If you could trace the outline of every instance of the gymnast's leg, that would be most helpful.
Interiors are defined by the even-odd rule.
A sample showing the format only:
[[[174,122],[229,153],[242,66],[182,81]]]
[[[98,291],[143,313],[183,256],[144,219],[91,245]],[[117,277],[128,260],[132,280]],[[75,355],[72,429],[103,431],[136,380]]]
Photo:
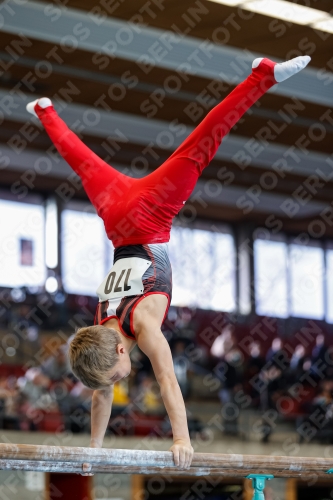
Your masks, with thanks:
[[[220,103],[213,108],[189,136],[161,166],[141,181],[149,183],[149,188],[155,190],[157,200],[161,185],[168,183],[170,188],[168,199],[162,201],[164,206],[174,217],[179,211],[192,192],[199,176],[214,156],[223,138],[251,106],[266,92],[275,84],[288,78],[305,67],[310,60],[310,56],[302,56],[278,65],[267,58],[256,59],[252,65],[252,73],[241,83]]]
[[[58,115],[54,108],[49,98],[42,98],[27,105],[27,110],[39,118],[50,138],[60,154],[80,177],[84,188],[90,200],[95,207],[99,215],[103,218],[107,215],[111,197],[115,201],[126,194],[132,182],[131,178],[119,172],[105,162],[94,153],[72,132]]]

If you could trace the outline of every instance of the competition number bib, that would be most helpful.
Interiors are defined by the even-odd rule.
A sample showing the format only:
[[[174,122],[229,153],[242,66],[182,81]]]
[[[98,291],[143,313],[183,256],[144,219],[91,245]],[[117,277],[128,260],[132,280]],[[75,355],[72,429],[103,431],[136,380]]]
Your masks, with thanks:
[[[143,287],[142,277],[151,264],[151,261],[136,257],[131,257],[118,260],[113,266],[106,277],[98,288],[96,292],[101,302],[106,300],[110,300],[132,295],[138,295],[143,294],[144,286]]]

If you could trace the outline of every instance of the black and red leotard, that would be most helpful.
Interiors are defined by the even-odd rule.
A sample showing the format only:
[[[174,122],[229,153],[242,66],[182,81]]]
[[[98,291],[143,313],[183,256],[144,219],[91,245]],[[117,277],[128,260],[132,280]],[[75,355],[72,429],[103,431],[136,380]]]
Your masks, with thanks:
[[[131,296],[126,296],[117,300],[108,300],[100,301],[97,307],[95,318],[95,324],[102,324],[112,318],[118,319],[118,323],[124,335],[135,340],[135,334],[133,326],[133,315],[135,307],[142,299],[148,295],[156,293],[163,294],[168,298],[168,304],[165,315],[166,315],[171,301],[172,293],[172,273],[167,248],[167,243],[161,244],[129,245],[116,248],[114,254],[114,263],[121,259],[132,257],[137,257],[151,261],[151,266],[147,269],[142,278],[144,287],[143,294]]]

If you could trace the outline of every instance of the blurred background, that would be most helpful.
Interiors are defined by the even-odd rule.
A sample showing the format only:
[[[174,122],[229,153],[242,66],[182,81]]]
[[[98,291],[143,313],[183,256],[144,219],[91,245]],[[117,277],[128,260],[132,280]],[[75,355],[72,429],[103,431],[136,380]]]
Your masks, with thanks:
[[[301,55],[311,55],[311,64],[300,74],[275,87],[248,111],[222,144],[181,213],[174,221],[169,248],[173,272],[173,299],[163,330],[172,350],[176,375],[185,399],[191,436],[196,451],[205,451],[317,455],[329,454],[333,440],[333,159],[332,155],[333,111],[332,1],[328,0],[212,0],[156,0],[44,1],[11,0],[0,3],[0,414],[1,441],[78,445],[89,445],[91,392],[72,375],[67,360],[68,341],[78,327],[92,324],[97,303],[96,290],[113,263],[113,249],[104,232],[103,224],[90,204],[77,177],[55,149],[38,120],[26,113],[26,103],[43,96],[50,97],[61,117],[95,153],[123,173],[141,178],[160,166],[209,111],[249,74],[253,58],[267,56],[279,62]],[[148,359],[135,347],[130,377],[116,385],[114,402],[105,445],[131,448],[154,443],[154,449],[169,449],[171,430]],[[252,497],[242,482],[221,481],[201,496],[188,484],[165,484],[160,489],[145,479],[122,477],[116,485],[106,477],[78,478],[84,486],[65,486],[73,499],[126,498],[219,498]],[[37,498],[55,498],[45,485],[41,474],[15,475],[3,472],[2,498]],[[331,498],[332,482],[317,483],[310,488],[292,479],[266,490],[266,498]],[[14,476],[15,488],[5,482]]]

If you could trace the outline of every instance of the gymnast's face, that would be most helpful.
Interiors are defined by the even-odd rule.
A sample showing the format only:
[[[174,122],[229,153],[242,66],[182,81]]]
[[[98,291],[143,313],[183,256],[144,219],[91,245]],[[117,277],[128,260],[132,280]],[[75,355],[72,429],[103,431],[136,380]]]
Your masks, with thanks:
[[[114,366],[109,370],[108,374],[112,385],[118,381],[126,377],[130,374],[131,370],[131,361],[128,352],[126,348],[123,344],[118,344],[117,347],[118,360],[115,366]]]

